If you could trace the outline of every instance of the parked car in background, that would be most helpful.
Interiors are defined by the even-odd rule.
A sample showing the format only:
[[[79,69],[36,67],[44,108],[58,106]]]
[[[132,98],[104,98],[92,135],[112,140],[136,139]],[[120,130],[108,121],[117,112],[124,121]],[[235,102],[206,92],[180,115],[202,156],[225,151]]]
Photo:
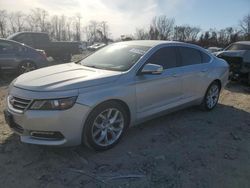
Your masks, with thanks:
[[[192,105],[200,105],[206,110],[212,110],[217,104],[221,90],[228,81],[228,65],[225,61],[214,56],[202,48],[195,45],[177,42],[155,41],[130,41],[112,44],[92,54],[79,62],[54,66],[31,72],[20,76],[10,84],[7,100],[8,105],[5,115],[6,121],[13,130],[21,136],[21,142],[46,145],[77,145],[82,143],[97,150],[106,150],[117,144],[128,127],[146,120],[160,114],[169,112]]]
[[[211,53],[218,52],[223,50],[223,48],[215,47],[210,47],[206,49]]]
[[[81,53],[83,49],[82,48],[82,43],[80,42],[61,42],[56,41],[56,42],[50,40],[48,33],[36,32],[20,32],[12,35],[7,38],[7,39],[17,41],[21,43],[23,43],[32,47],[36,49],[41,49],[45,51],[48,57],[51,56],[54,60],[59,61],[66,62],[70,62],[71,60],[72,55]]]
[[[0,68],[1,72],[17,72],[20,74],[28,72],[39,68],[44,67],[49,65],[46,55],[43,50],[37,50],[30,47],[26,45],[13,41],[4,39],[0,39]]]
[[[225,50],[221,52],[215,53],[216,56],[223,59],[227,61],[230,66],[230,77],[233,79],[243,79],[247,80],[248,84],[250,84],[250,41],[241,41],[232,44],[228,46]]]
[[[94,44],[88,47],[87,49],[90,51],[96,51],[106,46],[106,44],[102,43],[97,43],[95,44]]]

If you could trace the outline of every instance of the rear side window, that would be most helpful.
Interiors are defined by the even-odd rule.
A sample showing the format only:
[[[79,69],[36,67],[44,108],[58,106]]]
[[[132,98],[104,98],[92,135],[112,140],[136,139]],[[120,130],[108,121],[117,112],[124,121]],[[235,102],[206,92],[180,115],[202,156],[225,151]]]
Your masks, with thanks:
[[[192,48],[186,47],[179,47],[179,49],[182,61],[182,65],[184,66],[191,65],[200,64],[202,63],[202,59],[201,52],[198,50]]]
[[[0,54],[10,54],[14,53],[14,45],[11,44],[7,42],[0,41]]]
[[[148,59],[147,63],[155,64],[163,66],[164,69],[173,68],[173,67],[177,67],[177,61],[176,52],[176,48],[174,47],[165,47],[163,48],[162,48],[156,52]]]
[[[19,42],[22,43],[27,44],[25,45],[33,46],[33,42],[32,37],[30,34],[21,34],[17,36],[14,38],[14,40]]]
[[[40,33],[42,34],[38,33],[40,34],[33,34],[32,38],[33,37],[35,43],[44,44],[48,43],[49,41],[48,35],[44,34]]]
[[[211,58],[208,54],[201,52],[202,56],[202,63],[209,63],[211,59]]]

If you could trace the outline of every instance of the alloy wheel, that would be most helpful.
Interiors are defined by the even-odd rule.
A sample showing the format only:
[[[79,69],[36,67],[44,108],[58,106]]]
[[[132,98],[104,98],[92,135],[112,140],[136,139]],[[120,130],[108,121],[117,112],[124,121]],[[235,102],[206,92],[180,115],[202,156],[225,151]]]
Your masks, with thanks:
[[[121,135],[123,131],[124,125],[124,119],[123,115],[118,109],[114,108],[109,108],[102,112],[95,118],[94,123],[92,127],[92,136],[93,140],[97,145],[106,147],[107,146],[111,145],[118,140]]]
[[[216,105],[218,101],[219,97],[220,89],[218,85],[219,84],[213,84],[210,88],[207,94],[206,101],[207,107],[210,109],[214,108]]]

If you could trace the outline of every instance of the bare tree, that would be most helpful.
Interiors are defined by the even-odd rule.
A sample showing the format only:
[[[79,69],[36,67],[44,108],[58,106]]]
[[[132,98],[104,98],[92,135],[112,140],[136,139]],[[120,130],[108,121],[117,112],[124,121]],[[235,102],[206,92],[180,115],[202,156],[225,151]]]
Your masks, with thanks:
[[[7,34],[7,11],[5,10],[0,10],[0,37],[1,37],[5,38]]]
[[[8,19],[9,17],[9,23],[11,27],[11,30],[13,33],[22,31],[24,28],[24,24],[25,18],[24,20],[25,15],[21,12],[19,11],[17,12],[11,12],[13,13],[9,14]]]
[[[109,36],[109,28],[106,21],[102,21],[101,23],[100,21],[99,27],[100,27],[99,31],[100,31],[102,43],[103,42],[107,44]]]
[[[250,34],[250,12],[248,15],[244,16],[244,18],[240,21],[240,25],[242,30],[245,34]]]
[[[75,32],[76,32],[75,36],[75,40],[80,41],[81,39],[81,18],[82,18],[80,14],[81,13],[77,13],[75,17],[75,23],[74,21],[75,28]]]
[[[177,40],[184,41],[195,42],[197,39],[198,35],[200,32],[201,31],[200,28],[187,25],[183,25],[185,26],[175,26],[174,31],[174,39]]]
[[[175,20],[172,18],[168,18],[167,16],[163,15],[164,16],[154,17],[151,23],[151,29],[150,29],[152,34],[156,35],[157,39],[162,40],[169,40],[173,37],[172,36],[174,30],[174,26]]]
[[[174,39],[180,41],[185,41],[185,37],[186,39],[185,34],[185,27],[183,26],[175,26],[174,31],[175,31],[174,34]]]
[[[31,29],[35,31],[48,32],[48,30],[46,26],[48,26],[48,20],[47,20],[49,16],[48,12],[46,10],[38,8],[34,8],[36,9],[32,9],[31,12],[28,16],[28,21],[29,19],[28,23]]]
[[[150,38],[149,36],[149,32],[142,28],[140,29],[137,28],[136,30],[135,37],[137,40],[146,40]]]

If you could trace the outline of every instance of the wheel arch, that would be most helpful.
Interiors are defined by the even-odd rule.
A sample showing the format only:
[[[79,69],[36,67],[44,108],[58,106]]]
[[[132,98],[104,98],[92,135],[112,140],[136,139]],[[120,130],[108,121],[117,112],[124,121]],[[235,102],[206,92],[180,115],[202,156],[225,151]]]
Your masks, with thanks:
[[[124,101],[120,99],[115,99],[115,98],[113,99],[108,99],[96,104],[91,110],[88,115],[95,109],[99,106],[105,103],[111,102],[115,102],[120,104],[125,110],[127,113],[129,119],[128,120],[130,126],[131,120],[131,111],[128,104]]]
[[[34,61],[30,59],[24,59],[20,61],[18,65],[19,67],[22,63],[29,62],[33,63],[37,66],[35,62],[36,61]]]
[[[130,125],[131,119],[131,113],[129,107],[125,101],[118,99],[107,99],[109,100],[105,100],[99,103],[92,107],[92,108],[88,113],[86,116],[86,118],[83,124],[81,142],[85,144],[87,146],[91,148],[92,148],[89,143],[87,139],[87,135],[84,133],[86,130],[86,125],[87,121],[90,116],[91,113],[97,108],[101,105],[106,104],[104,103],[115,102],[119,104],[124,108],[127,113],[128,119],[128,125],[127,129]]]

